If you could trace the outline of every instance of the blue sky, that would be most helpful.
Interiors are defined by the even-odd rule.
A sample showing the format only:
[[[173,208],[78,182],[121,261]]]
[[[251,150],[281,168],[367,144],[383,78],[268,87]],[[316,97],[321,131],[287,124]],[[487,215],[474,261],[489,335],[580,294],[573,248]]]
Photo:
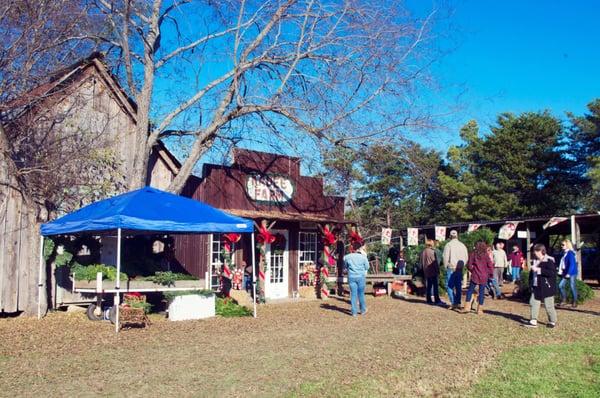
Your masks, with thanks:
[[[406,0],[408,8],[417,16],[423,17],[438,8],[430,39],[424,46],[445,54],[437,58],[430,71],[438,88],[433,92],[426,90],[421,94],[421,106],[425,106],[435,115],[444,115],[434,118],[440,127],[408,134],[415,141],[446,154],[449,145],[460,144],[459,128],[470,119],[477,120],[484,134],[499,113],[549,110],[558,117],[566,119],[565,112],[585,113],[587,103],[600,96],[600,0],[578,0],[570,1],[548,0],[503,0]],[[171,100],[187,93],[180,85],[169,84],[158,88],[159,96]],[[208,153],[199,163],[225,161],[226,147]],[[240,145],[268,151],[277,150],[253,141],[243,140]],[[177,148],[173,148],[178,155],[183,156]],[[187,29],[195,29],[192,23]]]
[[[444,4],[451,8],[452,14],[438,23],[434,32],[439,47],[452,50],[435,64],[432,73],[441,87],[433,107],[440,113],[453,106],[457,106],[448,117],[441,119],[445,127],[433,133],[444,138],[430,145],[444,152],[448,144],[458,143],[458,128],[468,120],[476,118],[484,132],[500,112],[520,112],[547,109],[563,119],[567,110],[580,114],[585,112],[587,103],[600,96],[600,0],[557,1],[521,1],[461,0]],[[440,2],[414,0],[409,2],[410,7],[420,15],[440,6]]]

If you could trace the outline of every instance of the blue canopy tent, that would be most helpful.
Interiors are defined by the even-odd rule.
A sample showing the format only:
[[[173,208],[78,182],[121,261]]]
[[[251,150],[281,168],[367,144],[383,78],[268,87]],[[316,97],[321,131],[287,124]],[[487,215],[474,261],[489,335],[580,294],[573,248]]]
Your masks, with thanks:
[[[41,226],[42,241],[44,236],[63,235],[74,235],[82,233],[99,233],[117,230],[117,270],[116,289],[120,289],[121,249],[121,239],[122,231],[155,232],[172,234],[211,233],[251,233],[253,248],[254,246],[254,228],[253,221],[228,214],[204,203],[149,187],[146,187],[93,203],[80,209]],[[116,330],[119,330],[118,313],[119,296],[118,291],[115,295],[115,304],[117,308]],[[252,262],[254,271],[255,255],[252,249]],[[40,256],[40,274],[44,259]],[[256,302],[254,298],[254,316],[256,316]],[[254,286],[256,281],[255,275],[253,275]],[[38,317],[42,316],[38,310]]]

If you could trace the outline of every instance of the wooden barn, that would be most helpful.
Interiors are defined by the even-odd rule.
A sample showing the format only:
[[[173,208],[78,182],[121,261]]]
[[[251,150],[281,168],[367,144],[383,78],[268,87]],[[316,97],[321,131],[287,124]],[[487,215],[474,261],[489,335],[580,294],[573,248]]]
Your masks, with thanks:
[[[32,90],[21,98],[3,106],[0,110],[2,127],[9,138],[11,129],[30,123],[39,123],[42,131],[49,127],[44,123],[50,123],[54,133],[66,135],[83,134],[92,138],[95,146],[110,154],[116,161],[115,180],[123,179],[131,170],[131,151],[135,144],[134,129],[136,122],[136,104],[129,98],[103,62],[100,54],[94,54],[49,77],[47,82]],[[0,185],[0,314],[22,312],[32,315],[37,313],[38,282],[46,286],[46,292],[41,299],[45,309],[46,305],[56,306],[73,298],[66,297],[66,291],[58,289],[54,271],[49,265],[40,276],[38,269],[39,247],[39,223],[57,215],[42,206],[27,202],[18,190],[10,184]],[[179,169],[179,163],[160,142],[154,148],[150,159],[147,184],[165,190]],[[0,158],[0,181],[10,181],[11,175],[10,168]],[[114,190],[105,192],[105,196],[121,192],[126,188],[117,182],[113,185]],[[106,182],[106,175],[97,175],[98,182]],[[0,142],[5,147],[11,142]],[[72,199],[78,200],[76,191]],[[82,199],[78,205],[86,203]]]
[[[255,220],[257,225],[266,220],[271,232],[279,237],[277,245],[265,245],[266,264],[265,271],[265,295],[267,299],[278,299],[297,296],[301,282],[301,275],[318,265],[322,259],[323,243],[321,228],[326,224],[337,225],[344,223],[344,197],[326,196],[323,191],[323,179],[315,177],[303,176],[300,171],[300,158],[234,148],[232,164],[226,165],[204,164],[201,177],[191,176],[182,194],[243,217]],[[218,277],[222,264],[222,237],[216,234],[205,236],[178,236],[175,241],[175,255],[180,264],[189,272],[202,278],[209,276],[211,288],[217,288],[219,283]],[[235,267],[244,268],[244,264],[251,264],[251,243],[249,237],[244,237],[234,246],[232,259]]]

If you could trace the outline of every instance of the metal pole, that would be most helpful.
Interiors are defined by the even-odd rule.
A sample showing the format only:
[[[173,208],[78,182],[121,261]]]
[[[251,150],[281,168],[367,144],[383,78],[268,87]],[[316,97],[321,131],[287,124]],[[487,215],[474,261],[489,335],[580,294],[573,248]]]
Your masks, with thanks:
[[[114,298],[114,304],[116,307],[115,328],[115,332],[118,333],[119,331],[119,304],[120,298],[119,294],[120,286],[121,257],[121,228],[118,228],[117,233],[117,268],[116,283],[115,290],[116,290]]]
[[[256,277],[255,254],[255,245],[254,232],[252,232],[251,237],[251,246],[252,268],[252,275],[253,297],[253,315],[255,319],[257,316],[256,293]]]
[[[43,284],[42,277],[44,259],[43,257],[44,241],[44,237],[40,236],[39,264],[38,285],[38,319],[41,319],[41,297]]]
[[[526,230],[527,236],[526,234],[526,239],[527,253],[526,251],[527,259],[527,267],[529,268],[531,265],[531,247],[530,249],[531,242],[530,231],[529,227],[529,223],[526,223]]]

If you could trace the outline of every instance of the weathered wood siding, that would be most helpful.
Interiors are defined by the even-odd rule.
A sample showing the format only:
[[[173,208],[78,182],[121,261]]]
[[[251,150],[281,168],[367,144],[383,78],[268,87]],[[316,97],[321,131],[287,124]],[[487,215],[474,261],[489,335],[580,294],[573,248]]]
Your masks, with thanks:
[[[29,315],[37,314],[39,263],[39,225],[36,221],[37,216],[34,210],[28,208],[18,192],[12,189],[8,189],[3,205],[0,209],[0,312],[13,313],[22,311]],[[41,307],[44,314],[47,308],[47,300],[46,291],[44,290],[41,299]],[[45,280],[46,268],[42,269],[42,279]]]

